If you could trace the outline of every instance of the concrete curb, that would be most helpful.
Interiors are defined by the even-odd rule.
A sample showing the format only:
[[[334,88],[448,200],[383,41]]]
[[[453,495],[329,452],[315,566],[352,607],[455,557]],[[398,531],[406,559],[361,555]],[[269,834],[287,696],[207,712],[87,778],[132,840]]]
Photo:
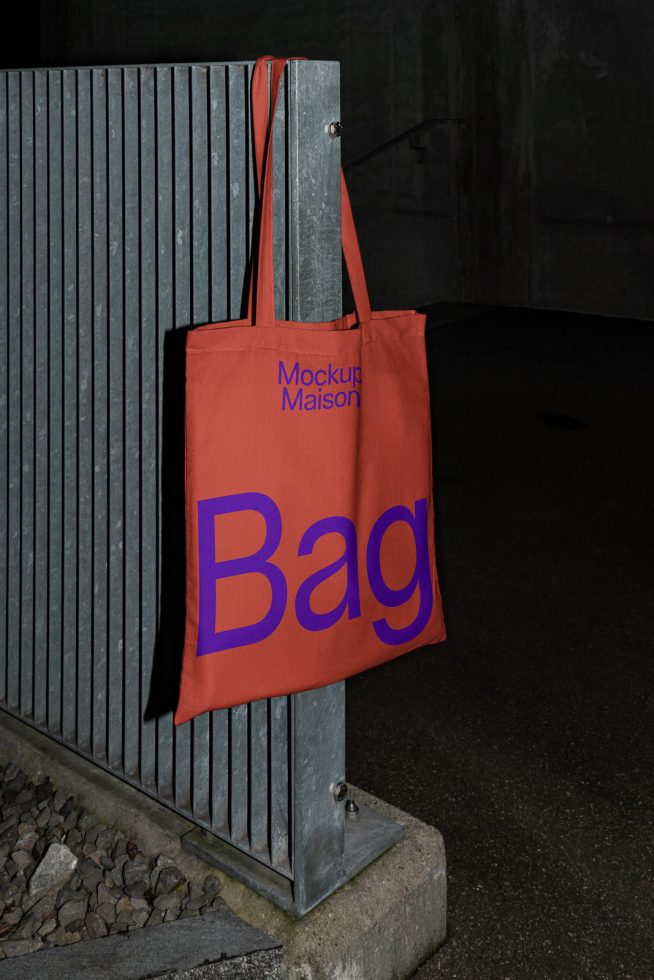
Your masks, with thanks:
[[[10,714],[0,710],[0,761],[13,761],[32,778],[48,774],[53,783],[73,787],[76,799],[106,822],[114,823],[123,833],[143,838],[154,851],[169,854],[186,876],[199,878],[214,872],[221,880],[223,900],[236,915],[285,945],[284,959],[289,980],[405,980],[444,941],[446,932],[446,887],[444,842],[438,830],[351,786],[351,794],[359,801],[403,825],[405,837],[363,871],[299,921],[182,847],[181,839],[195,824]]]
[[[0,965],[0,980],[71,980],[78,977],[88,980],[150,980],[251,980],[283,980],[285,973],[282,961],[282,949],[274,940],[237,918],[228,908],[147,928],[141,928],[130,932],[53,948],[3,961]]]

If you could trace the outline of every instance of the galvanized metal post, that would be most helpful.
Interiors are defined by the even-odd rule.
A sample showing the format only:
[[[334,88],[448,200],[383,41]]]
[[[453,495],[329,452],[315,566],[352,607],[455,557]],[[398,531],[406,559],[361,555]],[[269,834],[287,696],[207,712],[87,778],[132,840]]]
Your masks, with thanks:
[[[312,62],[290,64],[288,106],[293,108],[288,119],[290,194],[290,318],[300,320],[330,320],[342,314],[340,230],[340,143],[329,136],[329,125],[340,118],[340,90],[337,64]],[[294,841],[294,901],[302,911],[312,907],[343,880],[344,826],[343,804],[334,799],[333,787],[345,778],[345,684],[341,683],[296,695],[292,699],[292,734]]]

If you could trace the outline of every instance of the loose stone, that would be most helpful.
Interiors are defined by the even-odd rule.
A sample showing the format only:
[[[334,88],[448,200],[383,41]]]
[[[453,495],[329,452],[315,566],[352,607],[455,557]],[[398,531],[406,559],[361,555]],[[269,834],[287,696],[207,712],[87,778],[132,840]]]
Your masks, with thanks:
[[[38,931],[38,934],[42,937],[47,936],[55,930],[57,926],[57,922],[55,917],[48,917],[45,921],[41,927]]]
[[[117,898],[112,891],[108,888],[104,882],[100,882],[97,887],[97,896],[99,904],[105,903],[116,904]]]
[[[70,933],[74,933],[81,934],[84,928],[84,919],[78,918],[68,923],[65,927],[66,932]]]
[[[20,921],[22,917],[22,910],[18,907],[16,908],[4,913],[3,918],[3,923],[10,925],[17,925]]]
[[[155,908],[165,910],[172,908],[180,908],[180,896],[173,892],[172,893],[162,894],[156,897],[155,898],[153,904]]]
[[[29,939],[33,938],[40,924],[40,918],[32,912],[30,913],[22,919],[14,931],[13,930],[12,938],[23,939]]]
[[[221,884],[217,876],[210,874],[205,878],[204,885],[204,893],[212,896],[221,890]]]
[[[107,902],[98,905],[96,909],[97,915],[108,925],[112,925],[116,918],[115,905]]]
[[[7,940],[1,943],[0,947],[7,958],[11,958],[35,951],[41,947],[41,939],[25,939]]]
[[[58,891],[56,898],[55,907],[58,909],[68,901],[73,901],[80,900],[82,896],[78,890],[69,885],[70,886],[65,886]]]
[[[132,898],[141,898],[147,889],[147,882],[143,880],[138,880],[124,887],[125,892]]]
[[[55,810],[59,811],[67,800],[70,798],[71,794],[63,790],[57,790],[54,795],[54,799],[53,804]]]
[[[135,909],[131,917],[132,924],[130,928],[136,928],[143,927],[147,923],[150,913],[149,909]]]
[[[87,909],[88,900],[85,896],[82,900],[73,900],[65,902],[58,910],[57,918],[60,925],[65,927],[67,924],[85,916]]]
[[[72,829],[68,830],[66,837],[66,843],[70,848],[74,848],[78,847],[82,840],[82,836],[78,829],[74,825]]]
[[[47,847],[49,842],[46,837],[39,837],[34,844],[32,850],[32,856],[37,863],[39,862],[44,852]]]
[[[107,925],[103,919],[95,912],[88,912],[85,917],[84,922],[89,938],[94,939],[102,937],[107,935]]]
[[[35,797],[38,803],[40,803],[48,799],[52,794],[53,787],[49,780],[47,779],[35,787]]]
[[[66,816],[63,824],[63,828],[65,832],[69,832],[74,828],[77,820],[77,814],[75,810],[71,810]]]
[[[98,865],[86,856],[79,861],[77,868],[77,872],[83,877],[81,878],[99,871]]]
[[[30,895],[34,896],[42,894],[54,888],[59,887],[70,878],[77,864],[77,858],[67,846],[59,843],[52,843],[46,850],[31,876],[28,888]]]
[[[24,787],[26,782],[26,776],[19,769],[17,773],[11,781],[10,788],[18,794]]]
[[[96,817],[83,807],[78,818],[77,826],[80,831],[83,834],[94,825],[96,824]]]
[[[181,881],[181,874],[176,866],[172,865],[162,869],[157,880],[155,890],[156,895],[171,891]]]
[[[149,876],[149,870],[147,866],[143,864],[134,862],[135,863],[127,864],[123,867],[123,878],[125,885],[129,885],[137,881],[141,881],[148,882]]]
[[[100,869],[96,869],[95,871],[88,874],[82,879],[83,888],[90,894],[94,892],[101,881],[103,881],[103,876]]]
[[[147,928],[148,927],[154,926],[162,923],[164,914],[160,909],[154,908],[147,920],[145,924]]]
[[[114,831],[110,829],[106,829],[99,832],[96,838],[96,847],[101,850],[108,849],[112,844],[114,836]]]
[[[91,842],[95,843],[99,834],[106,830],[106,826],[100,822],[96,822],[85,832],[85,840]]]
[[[116,920],[109,930],[110,933],[124,932],[127,931],[130,925],[130,913],[124,909],[117,917]]]
[[[206,895],[202,894],[193,897],[189,897],[185,904],[185,908],[188,910],[197,911],[207,902]]]
[[[131,911],[133,907],[130,900],[128,896],[124,896],[118,900],[116,904],[116,909],[117,913],[121,913],[123,911]]]
[[[60,926],[50,934],[49,941],[54,945],[66,945],[78,942],[81,938],[81,934],[78,932],[68,932],[65,928]]]
[[[32,862],[32,858],[29,852],[25,850],[16,850],[11,853],[11,858],[16,866],[22,870],[23,870]]]
[[[55,898],[51,895],[45,895],[29,906],[30,912],[36,915],[41,923],[48,918],[53,915],[55,908]]]

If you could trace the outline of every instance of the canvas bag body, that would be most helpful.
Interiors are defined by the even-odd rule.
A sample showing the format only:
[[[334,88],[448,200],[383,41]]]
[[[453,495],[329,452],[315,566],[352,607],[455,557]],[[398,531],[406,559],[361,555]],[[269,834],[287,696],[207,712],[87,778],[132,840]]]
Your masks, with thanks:
[[[176,726],[205,711],[314,688],[338,681],[445,636],[435,557],[430,404],[425,351],[425,317],[412,311],[371,312],[347,192],[342,180],[343,247],[358,312],[329,323],[301,323],[275,320],[272,236],[272,125],[284,59],[272,60],[269,111],[267,60],[260,59],[253,75],[252,104],[261,196],[258,251],[247,319],[203,326],[188,332],[186,350],[185,452],[186,524],[186,622],[180,693],[174,719]]]

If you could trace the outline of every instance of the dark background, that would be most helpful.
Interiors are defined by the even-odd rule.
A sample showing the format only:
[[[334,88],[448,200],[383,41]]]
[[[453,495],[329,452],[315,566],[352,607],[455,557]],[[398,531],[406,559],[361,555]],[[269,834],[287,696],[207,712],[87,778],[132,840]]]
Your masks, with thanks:
[[[379,307],[419,306],[438,301],[513,305],[651,318],[654,313],[653,244],[654,174],[654,5],[641,0],[366,0],[264,2],[260,0],[103,0],[28,0],[4,11],[2,64],[6,67],[253,59],[262,53],[302,55],[340,61],[342,68],[343,161],[347,165],[418,125],[421,129],[351,170],[349,177],[375,302]]]

